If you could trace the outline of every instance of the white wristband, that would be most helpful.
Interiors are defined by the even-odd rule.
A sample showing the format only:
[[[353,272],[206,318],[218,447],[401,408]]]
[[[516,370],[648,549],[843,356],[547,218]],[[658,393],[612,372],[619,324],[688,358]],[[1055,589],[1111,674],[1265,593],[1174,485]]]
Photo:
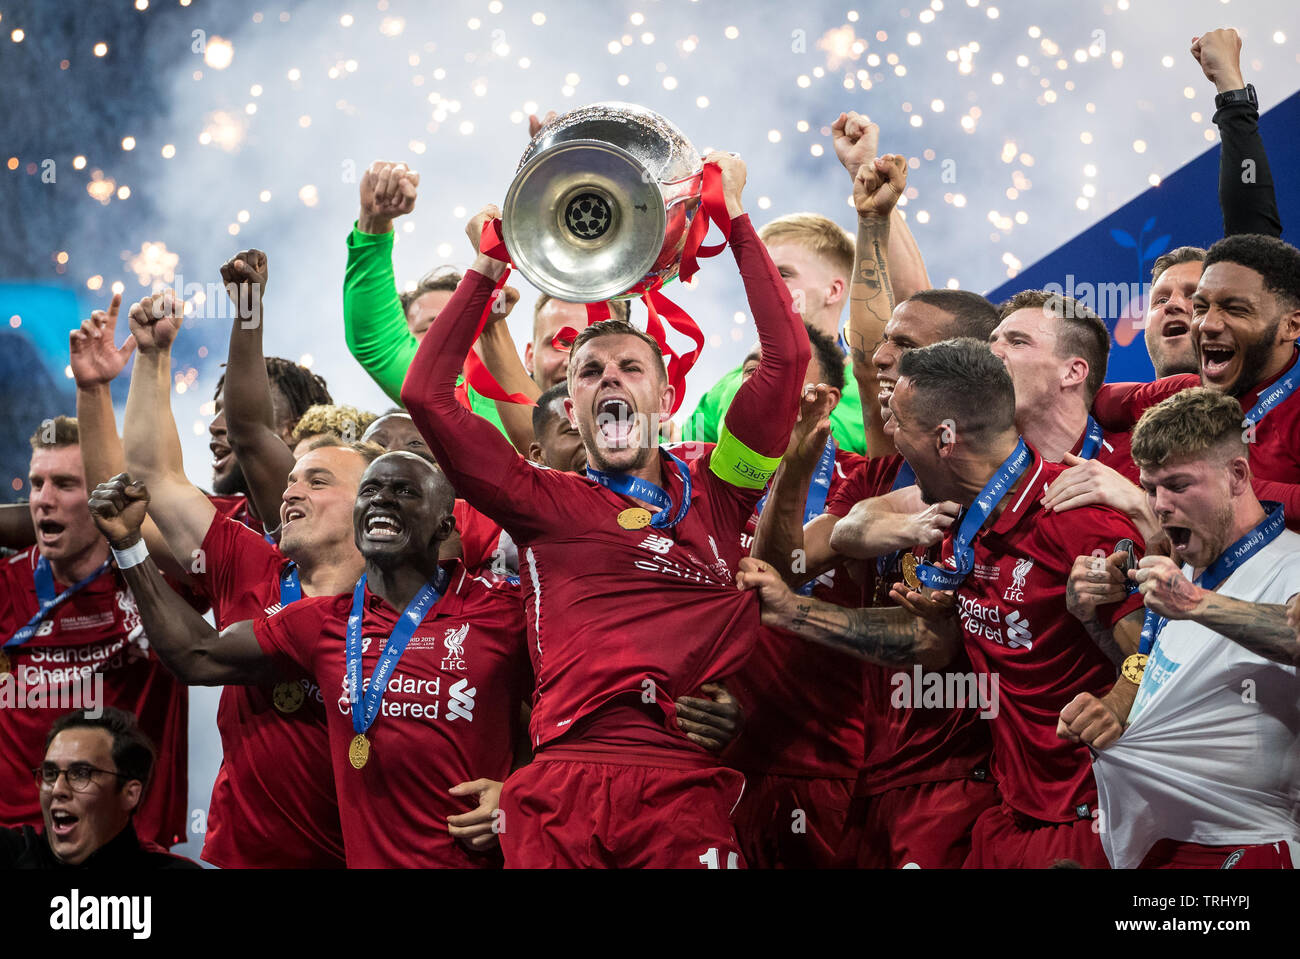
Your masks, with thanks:
[[[143,538],[122,551],[111,547],[114,558],[119,569],[124,569],[140,565],[148,558],[148,549]]]

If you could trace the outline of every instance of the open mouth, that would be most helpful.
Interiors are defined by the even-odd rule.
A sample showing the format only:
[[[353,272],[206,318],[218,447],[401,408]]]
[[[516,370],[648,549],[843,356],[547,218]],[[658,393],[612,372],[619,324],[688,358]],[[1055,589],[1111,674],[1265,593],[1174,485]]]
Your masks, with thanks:
[[[383,541],[394,540],[404,532],[404,527],[396,516],[386,513],[372,512],[366,517],[364,529],[365,534],[369,539]]]
[[[878,383],[880,388],[877,397],[882,416],[882,423],[887,422],[892,418],[892,411],[889,406],[894,390],[895,382],[891,380],[879,380]]]
[[[55,835],[60,838],[65,838],[72,832],[80,818],[64,810],[53,810],[51,814],[52,829]]]
[[[630,403],[620,397],[610,397],[598,402],[596,409],[596,418],[598,430],[609,448],[627,448],[631,443],[636,423],[634,410]]]
[[[1189,528],[1177,526],[1167,526],[1166,524],[1163,528],[1175,552],[1180,554],[1186,550],[1189,545],[1192,532]]]
[[[1202,343],[1201,348],[1201,363],[1202,371],[1208,380],[1219,380],[1226,375],[1237,353],[1236,349],[1232,346],[1218,343]]]
[[[210,443],[210,450],[213,456],[212,467],[215,472],[220,472],[228,465],[232,455],[232,451],[230,447],[215,443]]]
[[[42,540],[47,542],[55,539],[66,530],[66,525],[53,520],[46,519],[37,521],[36,526],[37,530]]]
[[[294,521],[305,518],[305,511],[300,507],[288,507],[284,512],[283,521],[283,525],[285,526]]]
[[[1171,338],[1185,335],[1190,332],[1190,325],[1185,321],[1178,319],[1171,319],[1166,321],[1161,330],[1161,335],[1165,338]]]

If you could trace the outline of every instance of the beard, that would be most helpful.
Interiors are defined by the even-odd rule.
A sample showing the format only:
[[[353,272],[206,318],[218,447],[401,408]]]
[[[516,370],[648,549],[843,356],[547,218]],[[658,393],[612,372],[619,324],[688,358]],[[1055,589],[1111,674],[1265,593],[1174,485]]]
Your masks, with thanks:
[[[1194,349],[1189,346],[1185,349],[1171,350],[1161,356],[1158,363],[1153,360],[1153,365],[1158,379],[1174,375],[1185,374],[1200,374],[1200,365]]]
[[[603,472],[627,472],[646,467],[659,453],[659,445],[637,445],[615,450],[605,448],[598,444],[593,436],[592,443],[583,443],[585,460],[579,471],[584,472],[587,464],[594,468]]]
[[[1254,390],[1263,378],[1263,374],[1268,364],[1280,322],[1243,349],[1241,355],[1241,370],[1237,379],[1227,393],[1238,400]]]
[[[215,495],[224,496],[247,495],[248,491],[247,483],[239,463],[232,456],[232,463],[226,474],[219,476],[214,474],[213,481],[213,491]]]

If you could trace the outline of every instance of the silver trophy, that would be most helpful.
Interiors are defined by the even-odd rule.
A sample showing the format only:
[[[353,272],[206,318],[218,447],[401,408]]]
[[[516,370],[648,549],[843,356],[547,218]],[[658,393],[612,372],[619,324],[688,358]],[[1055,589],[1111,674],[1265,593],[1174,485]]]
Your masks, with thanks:
[[[700,203],[703,160],[682,132],[658,113],[633,104],[609,102],[582,107],[553,120],[528,144],[503,204],[502,238],[516,268],[538,289],[563,301],[584,303],[636,296],[649,286],[666,283],[677,276],[687,231]]]

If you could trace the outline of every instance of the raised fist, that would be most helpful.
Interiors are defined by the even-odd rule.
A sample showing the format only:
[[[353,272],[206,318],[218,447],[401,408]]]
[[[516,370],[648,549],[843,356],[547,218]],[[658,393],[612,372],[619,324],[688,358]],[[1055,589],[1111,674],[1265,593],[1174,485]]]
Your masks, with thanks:
[[[878,150],[879,127],[863,115],[851,111],[841,114],[832,125],[833,146],[837,157],[851,176],[855,176],[863,164],[868,164],[876,159]]]
[[[108,481],[98,486],[91,492],[88,502],[89,509],[96,526],[115,549],[124,549],[139,541],[150,495],[143,483],[133,482],[128,474],[120,473]]]
[[[860,218],[885,219],[889,217],[906,188],[907,172],[907,163],[904,157],[895,154],[875,158],[871,163],[864,163],[859,169],[854,179],[853,199]]]
[[[243,321],[260,318],[261,304],[269,274],[269,265],[266,255],[260,250],[251,249],[239,252],[222,266],[220,270],[228,295],[235,306],[238,317]]]
[[[132,305],[127,315],[132,335],[142,354],[165,351],[170,349],[183,321],[184,304],[174,291],[168,290],[149,296]]]
[[[1241,39],[1235,29],[1226,28],[1211,31],[1199,37],[1194,37],[1190,50],[1206,77],[1214,84],[1219,92],[1244,88],[1245,84],[1241,74],[1240,63]]]
[[[357,224],[363,233],[386,233],[392,229],[392,220],[413,211],[418,193],[419,174],[407,167],[404,163],[387,161],[374,161],[363,175],[360,186],[360,212]]]

